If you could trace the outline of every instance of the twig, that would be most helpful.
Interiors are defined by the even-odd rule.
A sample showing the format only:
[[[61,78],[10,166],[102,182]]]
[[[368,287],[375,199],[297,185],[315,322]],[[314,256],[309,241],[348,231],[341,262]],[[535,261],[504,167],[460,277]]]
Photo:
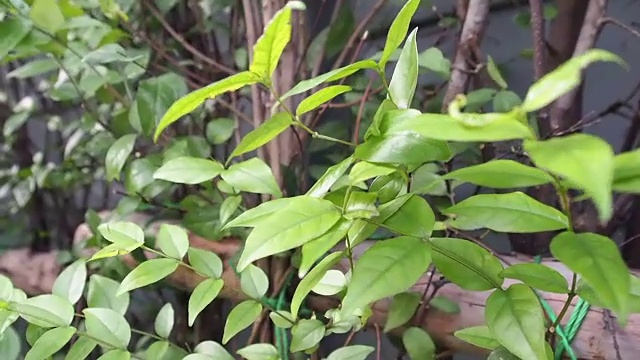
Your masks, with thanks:
[[[546,49],[544,34],[545,34],[545,22],[543,14],[543,0],[529,0],[532,27],[533,43],[534,73],[534,80],[540,79],[545,73],[544,69]]]
[[[353,143],[357,145],[359,138],[360,127],[364,110],[365,104],[369,95],[373,79],[374,78],[370,78],[369,82],[366,88],[363,96],[361,100],[354,128],[353,139]]]
[[[211,59],[207,56],[203,54],[197,49],[190,44],[177,32],[173,29],[169,23],[165,20],[163,15],[156,9],[154,5],[149,2],[149,0],[143,0],[143,4],[147,7],[153,16],[173,38],[195,57],[205,63],[215,68],[219,71],[228,75],[234,74],[234,70],[226,66]]]
[[[608,23],[614,24],[615,25],[630,33],[632,35],[636,37],[640,38],[640,31],[639,31],[628,25],[627,25],[612,17],[603,17],[601,20],[601,24],[604,25]]]

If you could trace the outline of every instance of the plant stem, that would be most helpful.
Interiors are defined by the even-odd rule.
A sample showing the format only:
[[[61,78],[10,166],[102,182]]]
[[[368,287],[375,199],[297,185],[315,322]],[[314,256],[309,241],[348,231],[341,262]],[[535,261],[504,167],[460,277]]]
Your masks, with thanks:
[[[577,282],[577,274],[573,272],[572,278],[572,282],[570,292],[569,292],[567,301],[564,304],[555,322],[553,323],[552,328],[556,328],[560,323],[562,319],[566,314],[573,299],[576,295],[575,290]]]

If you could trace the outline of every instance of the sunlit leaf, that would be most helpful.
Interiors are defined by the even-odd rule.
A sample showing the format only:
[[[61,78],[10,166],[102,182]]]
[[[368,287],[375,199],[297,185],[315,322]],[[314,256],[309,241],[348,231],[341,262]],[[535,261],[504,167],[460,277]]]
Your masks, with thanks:
[[[415,92],[418,80],[418,55],[416,37],[418,28],[415,28],[408,36],[401,54],[396,65],[395,69],[389,84],[389,95],[396,105],[398,109],[406,109],[410,108]]]
[[[589,195],[597,207],[600,221],[604,222],[611,218],[613,210],[612,201],[612,186],[614,175],[614,153],[612,147],[604,140],[596,136],[585,134],[574,134],[544,141],[524,141],[524,148],[537,167],[545,169],[555,174],[563,177]]]
[[[343,360],[347,359],[354,360],[366,360],[369,355],[375,351],[374,347],[363,345],[351,345],[336,349],[328,356],[326,360]]]
[[[353,163],[354,161],[353,155],[349,157],[334,165],[328,168],[325,173],[321,176],[306,194],[306,195],[314,197],[324,197],[331,188],[346,172]]]
[[[293,120],[290,114],[286,112],[278,112],[258,127],[245,135],[243,137],[240,142],[233,151],[229,157],[230,160],[235,157],[254,150],[268,143],[293,124]]]
[[[252,344],[240,349],[236,351],[237,354],[248,360],[276,360],[280,358],[278,350],[274,345],[263,343],[258,344]]]
[[[295,353],[309,349],[317,345],[323,339],[325,332],[325,327],[323,323],[316,319],[302,319],[297,324],[292,327],[291,331],[292,337],[291,342],[290,351]]]
[[[527,166],[516,161],[511,160],[499,159],[477,165],[460,168],[441,177],[447,179],[453,179],[464,182],[469,182],[481,186],[495,188],[516,188],[543,185],[552,181],[552,177],[543,171],[533,167]]]
[[[289,42],[291,38],[291,17],[292,9],[288,5],[276,12],[266,25],[264,32],[257,40],[253,48],[253,60],[249,67],[249,71],[259,75],[265,83],[269,84],[271,81],[271,77],[277,66],[282,53]]]
[[[313,287],[321,280],[325,273],[335,265],[344,256],[344,252],[334,252],[321,260],[300,282],[293,295],[291,302],[291,314],[296,319],[301,306],[305,298],[310,292]]]
[[[224,332],[222,343],[224,344],[228,343],[230,339],[249,326],[258,318],[262,310],[262,305],[254,300],[245,300],[234,307],[230,312],[225,323]]]
[[[175,317],[175,312],[171,304],[172,303],[166,303],[160,310],[157,315],[154,322],[154,328],[157,335],[163,338],[168,338],[174,325]]]
[[[14,305],[16,311],[28,322],[43,328],[60,327],[65,327],[70,325],[73,319],[74,311],[72,304],[67,300],[56,295],[49,294],[45,294],[29,298]]]
[[[134,147],[134,144],[137,136],[134,134],[129,134],[121,137],[113,143],[107,152],[105,160],[106,176],[106,180],[109,181],[120,178],[120,174],[123,167]]]
[[[156,242],[157,246],[161,249],[164,254],[176,259],[182,259],[188,251],[189,243],[188,235],[182,227],[170,224],[161,224],[158,232]]]
[[[168,161],[159,168],[153,175],[154,179],[166,180],[174,183],[187,184],[198,184],[212,179],[220,174],[225,168],[217,161],[192,157],[179,157]]]
[[[193,91],[172,104],[168,111],[163,116],[158,125],[154,134],[154,141],[156,141],[163,130],[183,116],[188,114],[204,103],[205,99],[212,99],[224,93],[236,90],[248,85],[256,83],[261,79],[258,75],[248,71],[244,71],[236,74],[211,84],[203,88]]]
[[[258,299],[262,298],[267,292],[269,287],[269,279],[265,273],[262,269],[250,263],[240,274],[240,282],[242,291],[247,295],[253,298]]]
[[[49,330],[36,340],[31,349],[26,354],[24,358],[26,360],[37,360],[46,359],[58,352],[71,338],[76,333],[76,328],[72,327],[60,327]]]
[[[593,62],[615,62],[626,68],[626,63],[618,56],[610,52],[599,49],[591,49],[580,55],[572,58],[544,76],[532,85],[529,89],[522,106],[525,111],[530,112],[541,109],[578,86],[581,80],[583,70]]]
[[[564,232],[553,238],[550,247],[552,255],[564,264],[571,270],[579,274],[597,294],[598,298],[624,321],[628,315],[628,302],[630,290],[630,279],[628,273],[628,269],[623,260],[616,244],[613,240],[601,235],[590,233],[580,233]]]
[[[383,332],[387,332],[405,324],[413,317],[417,308],[421,301],[421,297],[419,294],[410,292],[404,292],[395,295],[391,303]]]
[[[501,345],[493,336],[487,326],[475,326],[462,329],[454,332],[454,336],[466,342],[476,346],[491,350]]]
[[[428,244],[420,239],[405,237],[399,237],[378,242],[362,254],[355,265],[352,276],[343,301],[342,311],[346,314],[350,314],[355,310],[388,296],[394,295],[405,291],[414,284],[425,272],[431,261],[431,252]]]
[[[546,359],[545,338],[545,320],[543,311],[537,296],[528,286],[521,284],[513,284],[505,291],[499,289],[493,292],[487,299],[485,311],[485,319],[490,332],[499,343],[514,354],[523,359]]]
[[[218,295],[224,284],[223,280],[219,279],[209,278],[201,282],[193,291],[189,298],[188,309],[188,322],[189,326],[193,326],[196,318],[202,310],[212,302]]]
[[[190,247],[188,250],[188,257],[190,265],[196,269],[201,275],[209,277],[218,278],[222,275],[223,269],[223,265],[222,261],[218,255],[210,251],[198,248]]]
[[[256,260],[272,255],[298,247],[329,230],[341,217],[339,210],[329,200],[306,197],[300,197],[278,212],[279,221],[258,226],[251,232],[246,240],[244,249],[237,266],[238,271],[242,271],[248,264]]]
[[[487,65],[487,71],[492,80],[499,86],[503,89],[506,89],[508,86],[493,59],[491,56],[488,56]]]
[[[131,336],[131,330],[129,324],[123,316],[110,309],[100,308],[88,308],[83,310],[85,317],[85,323],[87,334],[96,339],[100,340],[117,347],[124,349],[128,346]]]
[[[73,304],[74,304],[82,297],[87,275],[86,263],[83,259],[79,259],[64,269],[56,279],[53,285],[52,294],[57,295],[66,299]]]
[[[31,19],[37,27],[53,35],[59,30],[63,28],[65,24],[65,18],[57,1],[55,0],[35,0],[31,6],[31,10],[29,15]]]
[[[527,263],[512,265],[502,271],[500,275],[505,278],[509,278],[519,280],[532,288],[544,291],[556,293],[569,293],[569,288],[568,283],[565,277],[557,271],[542,264]]]
[[[469,290],[484,291],[499,287],[503,284],[503,280],[499,275],[503,269],[502,265],[495,256],[485,249],[467,240],[452,238],[432,238],[430,242],[432,250],[432,259],[435,266],[444,276],[460,287]]]
[[[409,356],[413,359],[430,359],[434,358],[436,348],[434,342],[426,331],[420,328],[412,327],[404,331],[402,338],[404,346]]]
[[[300,116],[304,114],[317,108],[323,104],[342,94],[351,90],[351,86],[341,85],[332,85],[334,86],[329,86],[313,94],[301,101],[296,110],[296,115]]]
[[[265,194],[270,194],[276,197],[282,197],[282,193],[271,170],[267,164],[259,158],[255,157],[248,160],[232,165],[227,169],[223,171],[220,175],[229,185],[240,191]]]
[[[382,55],[378,64],[379,68],[383,69],[392,54],[399,46],[405,38],[412,18],[420,4],[420,0],[409,0],[404,5],[396,16],[389,29]]]
[[[516,192],[502,194],[481,194],[470,197],[446,209],[444,213],[455,216],[450,225],[455,228],[463,230],[472,230],[485,228],[500,232],[525,233],[558,230],[568,228],[569,222],[566,216],[558,210],[542,203],[521,192]]]
[[[94,274],[90,276],[87,294],[87,306],[94,308],[109,308],[122,315],[124,315],[129,305],[130,298],[129,293],[124,293],[116,296],[117,290],[120,285],[117,281],[110,279],[98,274]]]
[[[175,271],[179,264],[175,259],[159,258],[145,261],[140,264],[127,275],[122,281],[117,293],[118,295],[132,290],[152,284],[161,280]]]
[[[617,155],[614,159],[614,171],[613,190],[619,192],[640,193],[640,150],[634,150],[636,151],[627,152]]]

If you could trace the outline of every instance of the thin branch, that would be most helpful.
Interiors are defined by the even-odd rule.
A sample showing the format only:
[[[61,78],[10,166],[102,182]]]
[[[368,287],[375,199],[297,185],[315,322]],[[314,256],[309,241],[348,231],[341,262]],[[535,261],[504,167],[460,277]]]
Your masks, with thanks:
[[[601,19],[601,24],[604,25],[609,23],[617,26],[628,32],[632,35],[636,37],[640,38],[640,31],[628,25],[627,25],[612,17],[605,17]]]
[[[545,61],[546,48],[544,35],[545,33],[545,22],[543,12],[543,0],[529,0],[532,27],[533,43],[534,73],[534,80],[540,79],[545,73],[544,67]]]
[[[219,71],[228,75],[234,74],[234,70],[226,66],[211,59],[190,44],[177,32],[173,29],[169,23],[165,20],[163,15],[156,9],[154,5],[149,2],[149,0],[143,0],[143,4],[147,7],[153,16],[173,38],[196,58],[209,65],[214,67]]]

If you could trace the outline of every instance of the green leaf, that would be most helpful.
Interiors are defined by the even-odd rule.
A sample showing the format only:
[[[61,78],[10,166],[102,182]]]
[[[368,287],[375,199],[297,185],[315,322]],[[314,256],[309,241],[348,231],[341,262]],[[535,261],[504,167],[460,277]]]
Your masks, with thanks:
[[[62,327],[49,330],[36,340],[31,349],[26,354],[24,360],[40,360],[48,358],[58,352],[71,338],[76,333],[76,328],[72,327]]]
[[[19,360],[22,352],[21,346],[22,340],[13,327],[9,327],[3,332],[3,336],[0,338],[0,354],[2,354],[5,359],[10,360]]]
[[[203,88],[194,91],[181,98],[171,105],[160,121],[154,135],[154,142],[156,142],[163,130],[178,120],[183,116],[188,114],[204,103],[206,99],[212,99],[224,93],[237,90],[247,85],[253,84],[261,80],[258,75],[248,71],[244,71],[231,76],[211,84]]]
[[[600,220],[604,222],[612,217],[612,186],[614,175],[614,153],[611,146],[601,138],[586,134],[574,134],[544,141],[524,141],[524,148],[538,168],[542,168],[565,178],[572,184],[578,187],[591,197],[598,210]]]
[[[497,348],[500,344],[493,336],[487,326],[475,326],[462,329],[454,332],[454,336],[466,342],[479,347],[491,350]]]
[[[82,310],[85,317],[85,323],[87,334],[94,338],[105,342],[111,345],[122,349],[126,349],[129,343],[131,336],[131,330],[129,325],[124,316],[110,309],[102,308],[89,308]]]
[[[221,224],[226,224],[229,219],[236,211],[241,204],[243,199],[239,194],[235,196],[230,196],[225,199],[222,203],[220,207],[220,211],[219,218]]]
[[[255,227],[264,222],[268,222],[271,215],[283,209],[293,202],[303,196],[298,196],[296,197],[276,199],[266,202],[244,212],[234,219],[225,225],[223,229],[234,227]]]
[[[546,359],[545,338],[545,320],[543,311],[537,296],[528,286],[521,284],[513,284],[506,291],[496,290],[487,299],[485,311],[485,319],[490,332],[498,342],[512,353],[522,359]]]
[[[286,112],[278,112],[269,119],[253,130],[245,135],[230,155],[228,161],[238,156],[254,150],[266,144],[272,140],[294,123],[294,122],[290,114]]]
[[[94,308],[108,308],[115,311],[119,314],[124,315],[129,305],[130,298],[128,293],[116,295],[118,288],[121,284],[116,281],[97,274],[90,275],[87,297],[87,306]]]
[[[351,345],[336,349],[328,356],[326,360],[343,360],[347,359],[352,360],[366,360],[369,355],[376,349],[370,346],[360,345]]]
[[[52,59],[48,58],[43,59],[37,59],[29,62],[19,67],[12,71],[7,74],[7,78],[13,78],[24,79],[33,77],[55,70],[59,69],[58,63]],[[0,27],[0,33],[2,31]],[[4,20],[3,22],[9,20]]]
[[[456,216],[450,223],[452,227],[463,230],[472,230],[484,228],[499,232],[528,233],[566,229],[570,225],[566,215],[554,208],[544,204],[519,191],[505,194],[481,194],[470,197],[446,209],[443,213]]]
[[[454,179],[463,182],[469,182],[473,184],[485,187],[504,189],[509,188],[518,188],[542,185],[553,181],[553,178],[543,171],[536,168],[524,165],[516,161],[503,159],[490,161],[478,165],[461,168],[442,176],[443,179]]]
[[[401,235],[414,237],[422,239],[426,239],[430,237],[435,223],[435,215],[428,203],[424,198],[410,194],[408,200],[394,213],[383,221],[384,227]]]
[[[359,70],[376,68],[377,64],[371,60],[362,60],[354,63],[328,72],[311,79],[304,80],[300,82],[287,92],[281,96],[281,102],[292,96],[303,93],[323,83],[330,82],[342,79],[357,72]]]
[[[478,245],[466,240],[453,238],[433,238],[430,240],[432,251],[432,259],[435,266],[445,277],[462,288],[475,291],[484,291],[502,287],[503,280],[499,275],[503,269],[503,267],[499,260],[488,251]]]
[[[385,297],[392,296],[407,290],[422,276],[427,269],[431,261],[431,252],[427,243],[419,239],[407,237],[399,237],[378,242],[366,251],[363,254],[355,265],[351,279],[345,296],[343,300],[342,313],[351,314],[356,310]]]
[[[388,332],[407,323],[414,315],[417,308],[421,301],[421,297],[419,294],[410,292],[404,292],[395,295],[390,306],[385,326],[383,332]]]
[[[255,299],[259,299],[263,297],[267,292],[269,287],[269,279],[265,273],[262,269],[250,263],[240,274],[240,282],[242,291],[247,295]]]
[[[70,325],[73,319],[74,311],[72,304],[65,299],[59,296],[50,294],[45,294],[29,298],[14,305],[15,311],[19,312],[21,317],[31,324],[44,328],[61,327],[65,327]]]
[[[552,255],[574,272],[578,273],[596,293],[599,299],[622,319],[626,319],[628,312],[628,302],[630,290],[630,281],[628,270],[614,241],[601,235],[590,233],[584,233],[578,234],[570,232],[565,232],[555,236],[550,245]]]
[[[105,223],[98,226],[98,230],[103,237],[118,247],[129,252],[138,248],[144,244],[144,232],[137,224],[130,222],[126,222],[121,222]]]
[[[331,269],[326,272],[321,280],[313,287],[312,291],[317,294],[325,296],[331,296],[337,294],[343,290],[347,284],[347,280],[344,274],[339,270]]]
[[[154,322],[154,329],[156,333],[159,336],[166,339],[168,338],[173,328],[174,324],[175,312],[171,304],[172,303],[166,303],[160,310],[157,315]]]
[[[156,243],[162,252],[172,258],[181,260],[185,255],[189,248],[189,242],[188,235],[182,227],[175,225],[163,223],[161,225],[157,235]]]
[[[115,349],[106,352],[96,360],[130,360],[131,358],[131,352],[130,354],[127,350],[121,349]]]
[[[389,95],[398,109],[406,109],[410,108],[416,89],[418,78],[418,55],[416,37],[418,28],[415,28],[409,35],[405,43],[404,47],[396,65],[395,69],[389,84]]]
[[[449,314],[460,314],[460,306],[455,302],[443,296],[435,296],[429,301],[429,305],[434,309]]]
[[[209,341],[202,341],[194,348],[194,352],[198,354],[202,354],[207,356],[207,358],[212,357],[216,360],[235,360],[227,351],[223,346],[216,342],[208,340]]]
[[[123,280],[117,292],[118,295],[132,290],[152,284],[161,280],[175,271],[179,264],[176,260],[165,258],[158,258],[145,261],[140,264],[127,275]]]
[[[569,292],[569,286],[565,277],[557,271],[547,266],[541,264],[527,263],[512,265],[502,271],[500,275],[501,277],[519,280],[532,288],[548,292],[565,294]]]
[[[582,73],[583,70],[592,63],[600,61],[605,62],[615,62],[626,68],[625,62],[618,56],[610,52],[599,49],[591,49],[581,55],[573,57],[544,76],[532,85],[529,89],[524,101],[522,108],[527,112],[533,112],[546,106],[563,95],[569,92],[580,84]]]
[[[254,323],[260,315],[262,311],[262,305],[258,302],[254,300],[245,300],[233,308],[230,312],[225,323],[224,332],[222,343],[225,344],[238,333]]]
[[[4,59],[17,45],[21,43],[24,38],[29,34],[32,26],[31,22],[25,20],[20,18],[4,18],[0,23],[0,59]]]
[[[408,182],[406,176],[398,171],[394,173],[376,178],[371,184],[369,190],[371,192],[377,193],[380,204],[386,203],[396,198],[397,196],[402,195],[407,192]]]
[[[502,76],[497,66],[493,60],[492,56],[488,56],[487,65],[487,71],[492,80],[499,86],[503,89],[506,89],[508,86],[506,82]]]
[[[77,303],[83,294],[85,284],[87,275],[86,262],[82,259],[77,260],[62,271],[58,276],[53,284],[52,293],[66,299],[73,304]]]
[[[275,326],[281,328],[286,329],[291,328],[294,323],[295,325],[295,320],[290,312],[279,310],[277,311],[271,311],[269,314],[270,319],[271,319]]]
[[[81,336],[76,340],[67,353],[64,360],[82,360],[86,359],[89,355],[95,348],[98,344],[97,342],[87,337]]]
[[[214,160],[205,159],[190,157],[179,157],[168,161],[157,170],[153,175],[154,179],[166,180],[174,183],[187,184],[199,184],[211,180],[220,174],[225,169],[220,163]]]
[[[170,347],[170,343],[167,341],[155,341],[147,347],[145,351],[144,350],[145,359],[164,359]]]
[[[343,210],[343,214],[344,218],[350,220],[360,218],[369,219],[379,214],[376,206],[377,194],[358,191],[354,191],[349,196],[349,198]]]
[[[640,164],[640,150],[634,150],[636,151],[626,152],[615,156],[614,161],[614,171],[613,190],[619,192],[640,193],[640,167],[637,165]]]
[[[318,259],[320,258],[333,248],[340,240],[344,239],[352,225],[354,221],[345,219],[340,219],[329,231],[302,245],[302,259],[298,271],[298,275],[301,279],[305,275]]]
[[[443,78],[448,79],[450,75],[451,69],[451,61],[445,57],[441,50],[436,47],[432,47],[419,54],[418,61],[419,66],[430,70],[442,76]]]
[[[519,96],[515,93],[511,91],[505,90],[497,92],[493,98],[493,110],[500,113],[509,112],[513,110],[522,104],[522,101]]]
[[[205,132],[207,140],[211,143],[215,145],[223,144],[229,140],[233,134],[236,129],[236,123],[233,119],[225,118],[217,118],[207,123]]]
[[[65,26],[65,18],[56,0],[35,0],[31,6],[31,10],[29,15],[34,24],[39,28],[53,35],[54,34]]]
[[[259,344],[252,344],[240,349],[235,352],[242,357],[247,360],[276,360],[280,359],[278,349],[274,346],[270,344],[263,343]]]
[[[192,327],[198,314],[217,297],[224,284],[222,279],[207,278],[196,286],[189,299],[188,306],[188,325]]]
[[[255,228],[249,235],[245,242],[245,246],[237,266],[238,271],[242,271],[247,265],[256,260],[295,248],[300,246],[329,230],[341,217],[340,212],[330,201],[306,196],[297,198],[286,207],[280,210],[277,215],[279,222],[266,222]]]
[[[200,273],[204,276],[218,278],[222,275],[223,269],[223,265],[222,261],[218,255],[210,251],[205,250],[192,247],[188,248],[188,257],[190,265],[196,269]]]
[[[321,260],[299,283],[295,291],[291,301],[291,314],[296,319],[301,306],[305,298],[316,284],[323,278],[324,274],[336,264],[337,264],[344,255],[344,252],[335,252],[328,255]]]
[[[133,149],[137,135],[133,134],[128,134],[121,137],[112,144],[109,148],[106,155],[105,162],[107,181],[116,180],[120,180],[120,174],[124,165]]]
[[[264,83],[270,84],[272,75],[277,67],[280,58],[286,46],[289,42],[291,38],[291,7],[287,6],[278,11],[266,25],[263,35],[258,38],[253,49],[253,60],[249,67],[249,71],[259,75]]]
[[[325,327],[323,323],[316,319],[302,319],[297,324],[292,327],[291,332],[292,336],[290,350],[292,353],[299,352],[312,348],[320,343],[325,333]]]
[[[364,161],[360,161],[355,164],[351,170],[349,174],[349,181],[351,185],[357,184],[375,177],[387,175],[396,171],[396,168],[388,165],[376,164]]]
[[[520,360],[521,358],[513,354],[508,350],[505,347],[499,346],[492,351],[487,358],[487,360]]]
[[[309,190],[306,194],[307,196],[316,197],[320,198],[325,196],[329,191],[334,184],[343,176],[352,164],[353,164],[354,160],[353,156],[349,156],[349,157],[334,165],[328,168],[326,171]]]
[[[483,119],[490,119],[487,122],[479,126],[473,126],[462,121],[457,121],[448,115],[428,113],[411,117],[403,117],[403,121],[394,126],[394,131],[399,132],[404,132],[415,133],[428,138],[438,140],[465,142],[491,142],[521,139],[534,139],[535,135],[530,128],[519,121],[513,115],[509,114],[494,113],[482,114]],[[474,114],[463,114],[468,116]]]
[[[240,163],[234,164],[220,174],[222,178],[231,186],[240,191],[272,195],[276,197],[282,197],[282,193],[268,165],[259,158],[255,157]]]
[[[410,24],[411,19],[415,13],[420,3],[420,0],[408,0],[401,9],[390,26],[386,41],[378,66],[382,70],[393,53],[399,46],[405,38]]]
[[[404,332],[402,338],[404,346],[411,359],[433,359],[435,355],[435,344],[427,332],[420,328],[415,327],[411,327]]]
[[[351,91],[351,87],[344,85],[333,85],[320,90],[317,92],[309,96],[301,101],[296,110],[296,116],[300,116],[310,111],[314,110],[323,104],[344,93]]]
[[[432,139],[425,134],[429,131],[423,131],[425,127],[425,121],[412,122],[415,129],[407,127],[405,123],[413,121],[420,113],[412,108],[407,110],[388,110],[382,116],[378,128],[379,135],[372,135],[356,148],[355,157],[359,159],[377,163],[410,164],[419,164],[432,161],[446,161],[452,156],[447,142]]]

